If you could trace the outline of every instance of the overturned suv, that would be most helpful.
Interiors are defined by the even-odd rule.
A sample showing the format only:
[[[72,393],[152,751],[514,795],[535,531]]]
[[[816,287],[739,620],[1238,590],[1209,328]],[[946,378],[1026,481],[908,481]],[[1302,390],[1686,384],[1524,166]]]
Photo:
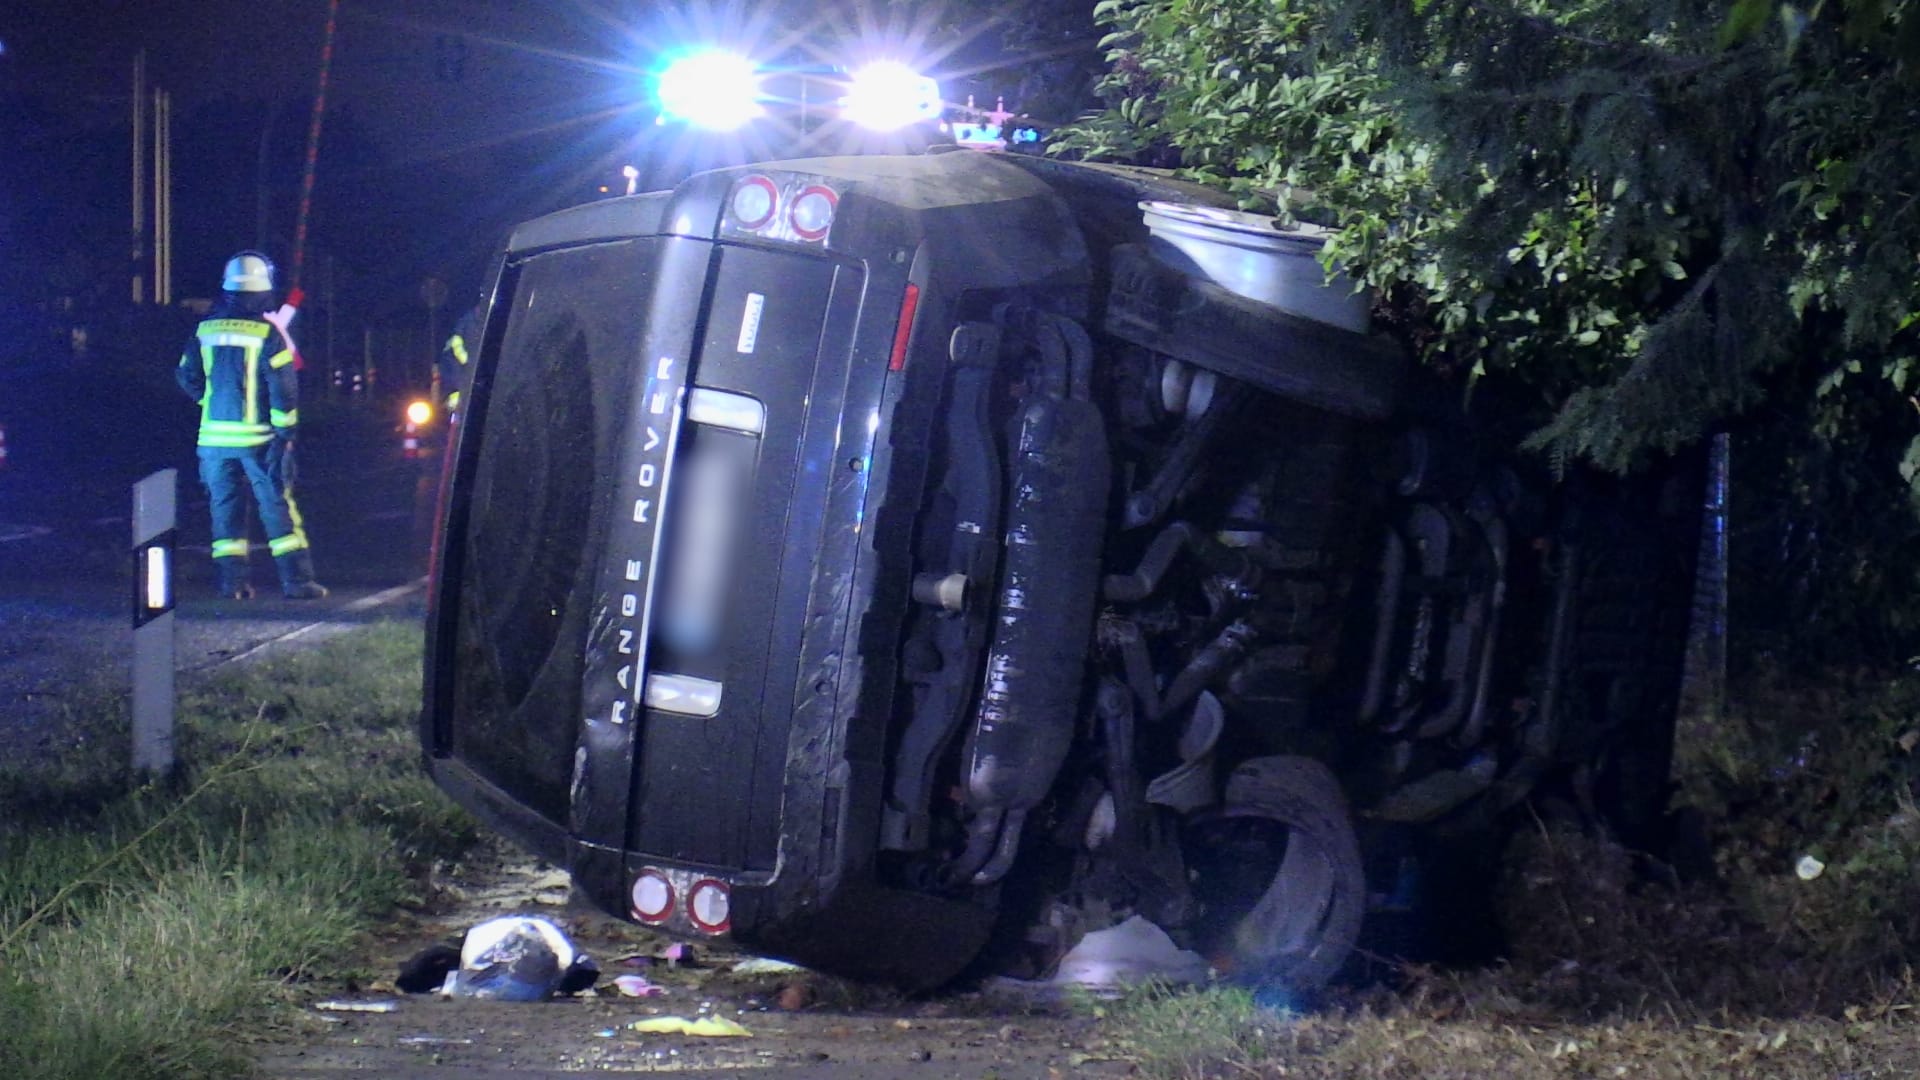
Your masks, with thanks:
[[[1087,932],[1141,914],[1234,977],[1310,992],[1342,967],[1368,919],[1399,924],[1475,860],[1506,811],[1541,792],[1641,843],[1661,826],[1698,531],[1699,471],[1675,461],[1630,480],[1574,474],[1551,483],[1445,387],[1367,331],[1366,300],[1323,278],[1315,235],[1235,214],[1207,193],[1142,172],[965,152],[798,160],[696,175],[673,190],[586,205],[520,226],[500,262],[445,496],[420,732],[435,781],[502,831],[570,869],[577,888],[608,909],[679,935],[719,935],[827,970],[923,987],[952,978],[980,957],[1037,971]]]

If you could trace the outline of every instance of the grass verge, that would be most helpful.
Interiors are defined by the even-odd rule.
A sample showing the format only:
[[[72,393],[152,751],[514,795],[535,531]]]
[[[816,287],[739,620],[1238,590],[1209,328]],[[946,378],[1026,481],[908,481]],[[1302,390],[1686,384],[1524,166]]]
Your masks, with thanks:
[[[96,737],[52,769],[0,776],[0,1032],[0,1075],[12,1078],[156,1078],[238,1076],[247,1070],[241,1037],[313,972],[345,956],[367,921],[407,899],[422,869],[464,850],[477,836],[475,825],[419,775],[413,728],[419,685],[419,626],[394,623],[348,634],[308,650],[211,676],[184,689],[179,708],[179,775],[149,784],[126,771],[126,705],[105,688],[93,696]]]

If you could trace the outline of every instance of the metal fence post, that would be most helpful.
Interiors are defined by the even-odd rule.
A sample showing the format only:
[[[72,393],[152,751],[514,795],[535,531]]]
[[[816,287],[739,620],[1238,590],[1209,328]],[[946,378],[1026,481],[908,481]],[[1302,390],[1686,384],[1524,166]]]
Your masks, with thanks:
[[[1728,591],[1729,561],[1728,538],[1730,483],[1730,435],[1718,432],[1709,443],[1706,487],[1682,693],[1681,714],[1703,730],[1723,720],[1727,709]]]
[[[175,645],[173,568],[176,532],[177,470],[169,468],[150,474],[133,486],[133,579],[132,618],[134,630],[132,733],[134,769],[157,773],[170,772],[174,764]]]

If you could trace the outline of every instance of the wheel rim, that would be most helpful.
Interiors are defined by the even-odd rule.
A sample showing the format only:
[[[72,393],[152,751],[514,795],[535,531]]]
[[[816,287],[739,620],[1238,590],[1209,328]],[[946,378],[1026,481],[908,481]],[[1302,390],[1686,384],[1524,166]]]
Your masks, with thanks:
[[[1188,836],[1188,853],[1199,910],[1190,924],[1197,948],[1219,969],[1241,983],[1282,986],[1297,995],[1315,992],[1337,973],[1354,946],[1365,907],[1365,883],[1355,836],[1336,782],[1318,764],[1293,758],[1292,766],[1258,784],[1241,785],[1227,807],[1192,820]]]

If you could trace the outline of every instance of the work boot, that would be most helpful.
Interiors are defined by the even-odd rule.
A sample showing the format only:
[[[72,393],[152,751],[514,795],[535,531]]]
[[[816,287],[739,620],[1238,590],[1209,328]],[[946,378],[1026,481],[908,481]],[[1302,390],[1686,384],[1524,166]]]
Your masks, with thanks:
[[[249,563],[245,557],[229,556],[214,559],[217,575],[217,592],[223,599],[246,600],[253,598],[255,594],[253,587],[248,579]]]
[[[281,581],[283,596],[290,599],[322,599],[329,595],[329,591],[315,580],[310,551],[302,549],[275,557]]]

